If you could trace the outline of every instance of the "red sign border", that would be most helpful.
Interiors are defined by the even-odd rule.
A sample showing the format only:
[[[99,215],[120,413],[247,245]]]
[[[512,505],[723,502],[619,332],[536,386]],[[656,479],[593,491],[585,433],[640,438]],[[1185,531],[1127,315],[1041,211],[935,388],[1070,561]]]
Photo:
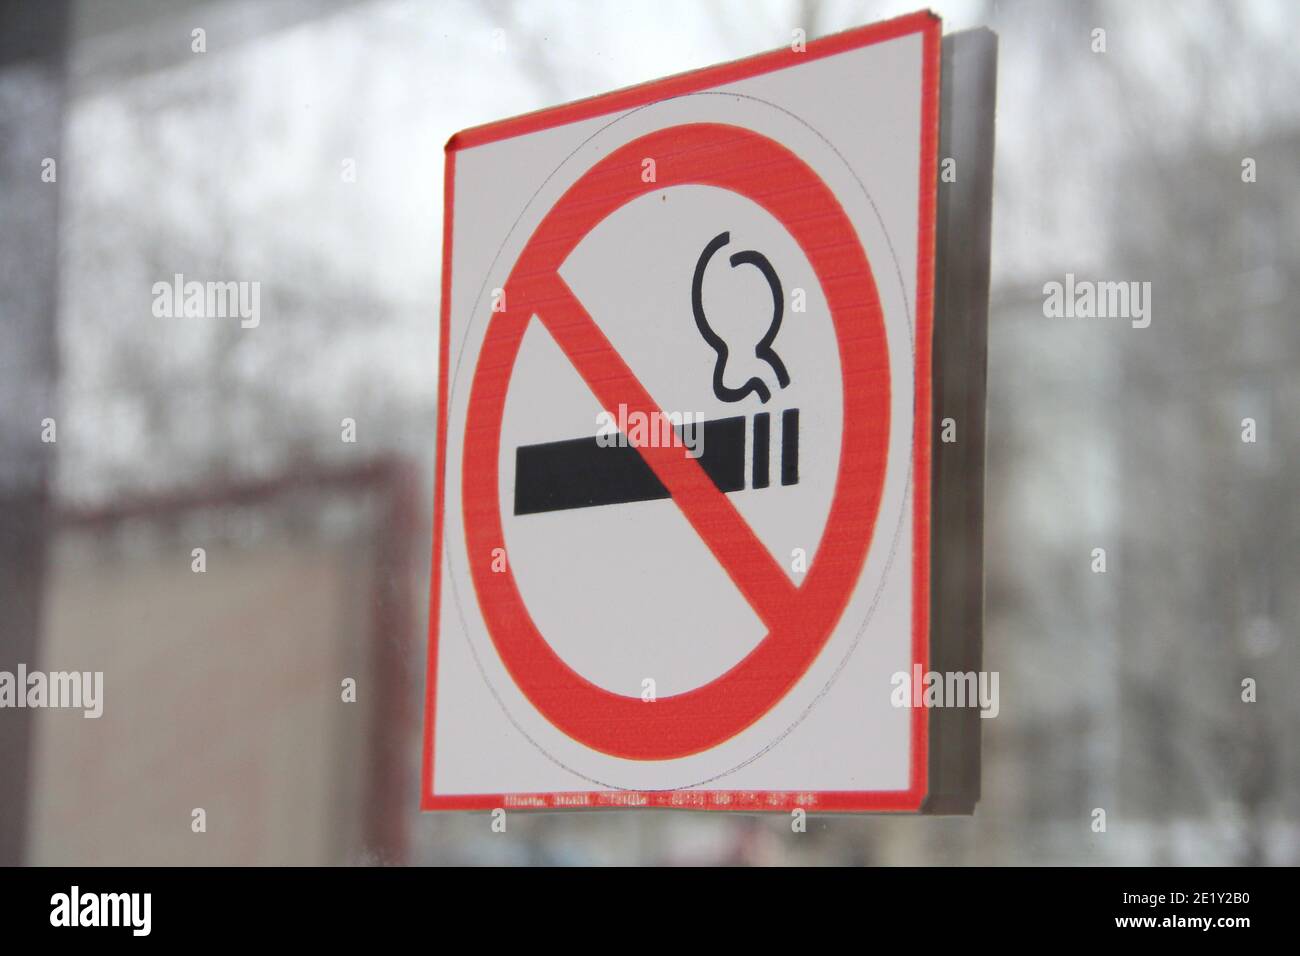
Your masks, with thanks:
[[[913,442],[913,663],[928,667],[930,512],[931,350],[934,277],[941,20],[927,10],[809,42],[802,53],[787,48],[671,77],[584,100],[465,130],[447,142],[444,184],[443,265],[440,296],[439,379],[433,542],[421,792],[421,810],[540,809],[638,807],[755,811],[786,811],[797,806],[812,812],[903,812],[920,810],[928,790],[928,722],[925,708],[913,708],[909,786],[907,790],[806,792],[703,790],[649,792],[608,790],[589,792],[437,795],[433,791],[435,706],[444,524],[455,158],[457,151],[649,104],[666,98],[707,89],[912,34],[920,34],[923,41],[917,296],[916,316],[915,415]]]

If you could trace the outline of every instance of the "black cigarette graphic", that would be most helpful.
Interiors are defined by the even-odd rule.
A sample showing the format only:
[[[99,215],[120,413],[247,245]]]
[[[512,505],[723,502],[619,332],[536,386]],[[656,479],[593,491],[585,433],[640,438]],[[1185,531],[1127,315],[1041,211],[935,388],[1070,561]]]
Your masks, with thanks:
[[[602,446],[594,436],[517,447],[516,454],[514,514],[523,515],[668,498],[669,493],[634,446]],[[745,417],[739,416],[703,422],[701,465],[720,491],[728,493],[745,489]],[[798,410],[787,410],[782,416],[781,484],[789,486],[798,482]],[[752,489],[764,488],[769,486],[769,416],[766,412],[755,415]]]
[[[782,426],[782,454],[781,477],[782,485],[792,485],[798,483],[798,455],[799,447],[798,428],[799,412],[797,408],[783,411]]]
[[[754,438],[752,487],[756,489],[766,488],[769,484],[769,438],[770,418],[768,413],[763,412],[756,415],[754,421]]]

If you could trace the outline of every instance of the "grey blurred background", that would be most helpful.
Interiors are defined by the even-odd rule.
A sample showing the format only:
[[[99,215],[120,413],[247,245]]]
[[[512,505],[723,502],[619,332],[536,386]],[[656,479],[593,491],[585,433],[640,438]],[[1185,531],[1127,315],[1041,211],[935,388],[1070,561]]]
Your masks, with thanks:
[[[1001,673],[1001,715],[984,723],[983,797],[973,818],[811,818],[807,834],[791,834],[788,819],[666,812],[512,815],[507,835],[492,834],[486,815],[418,814],[418,770],[435,417],[442,146],[453,131],[474,124],[788,44],[796,26],[815,36],[910,11],[910,2],[451,0],[0,0],[0,669],[105,670],[104,718],[59,711],[0,710],[0,861],[42,863],[1275,863],[1300,863],[1297,451],[1300,259],[1300,7],[1290,2],[935,2],[948,31],[988,25],[1001,37],[989,354],[985,666]],[[1044,317],[1043,285],[1065,276],[1152,282],[1153,323]],[[154,317],[152,285],[174,276],[261,282],[261,323]],[[341,702],[340,684],[357,680],[357,703]],[[1258,702],[1242,702],[1243,679],[1257,680]],[[1107,573],[1091,571],[1096,547],[1107,549]],[[207,832],[192,832],[192,809],[205,809]],[[1093,808],[1107,810],[1107,832],[1093,832]],[[1242,419],[1256,421],[1257,442],[1242,442]],[[1106,53],[1093,52],[1093,29],[1106,30]],[[1255,160],[1256,182],[1242,182],[1243,159]]]

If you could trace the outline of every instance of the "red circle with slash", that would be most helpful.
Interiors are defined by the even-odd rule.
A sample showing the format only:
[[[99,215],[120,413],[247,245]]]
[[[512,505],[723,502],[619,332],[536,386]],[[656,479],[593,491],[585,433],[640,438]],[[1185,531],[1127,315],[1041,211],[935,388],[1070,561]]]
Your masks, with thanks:
[[[463,516],[470,569],[488,631],[508,672],[529,701],[561,732],[596,751],[628,759],[665,761],[714,748],[756,722],[790,691],[824,647],[850,598],[870,548],[884,483],[890,425],[889,352],[874,276],[855,229],[829,187],[808,165],[780,143],[743,127],[695,122],[640,136],[601,159],[571,186],[537,226],[504,285],[507,310],[492,315],[470,388],[463,462]],[[639,447],[642,456],[769,631],[750,653],[720,676],[694,689],[650,702],[609,691],[585,679],[557,656],[528,613],[512,570],[493,572],[493,554],[505,547],[498,480],[502,418],[509,384],[526,326],[535,314],[604,407],[653,413],[656,404],[560,276],[559,268],[584,237],[610,214],[640,195],[680,185],[708,185],[741,195],[771,213],[793,237],[812,266],[829,305],[843,376],[843,422],[838,470],[825,531],[802,584],[796,585],[697,461],[674,447]],[[655,157],[658,182],[642,182],[643,158]]]

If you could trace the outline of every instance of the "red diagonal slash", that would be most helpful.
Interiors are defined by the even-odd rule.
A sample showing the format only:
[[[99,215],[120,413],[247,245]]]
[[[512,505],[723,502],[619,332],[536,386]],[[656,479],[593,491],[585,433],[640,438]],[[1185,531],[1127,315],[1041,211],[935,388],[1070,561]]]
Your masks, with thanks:
[[[726,495],[716,487],[697,459],[685,454],[683,448],[657,446],[636,448],[766,626],[772,628],[789,613],[798,590]],[[630,413],[643,412],[656,422],[663,413],[659,407],[558,273],[539,283],[527,301],[605,409],[615,409],[624,404]]]

